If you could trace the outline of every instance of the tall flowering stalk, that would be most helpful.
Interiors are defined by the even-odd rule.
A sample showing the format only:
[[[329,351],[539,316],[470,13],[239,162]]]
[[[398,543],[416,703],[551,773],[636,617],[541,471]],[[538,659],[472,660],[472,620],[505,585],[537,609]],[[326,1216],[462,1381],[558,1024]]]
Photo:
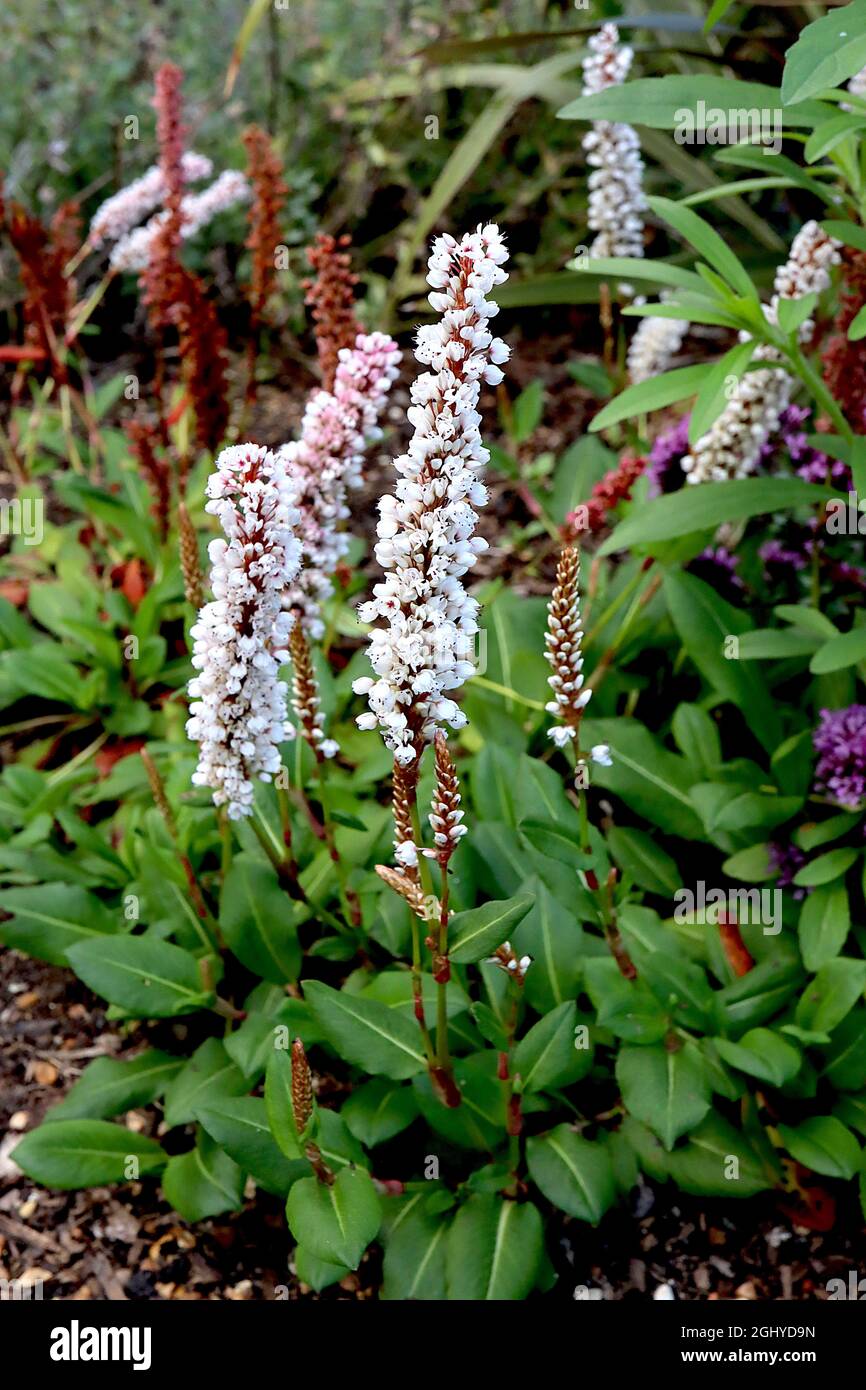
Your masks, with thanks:
[[[279,668],[286,660],[293,617],[282,608],[283,588],[295,577],[300,561],[300,547],[293,530],[298,518],[292,486],[278,457],[265,448],[247,444],[223,450],[207,485],[207,511],[217,516],[225,536],[210,543],[212,601],[204,605],[191,631],[195,642],[192,662],[199,674],[188,685],[192,700],[186,733],[201,746],[194,784],[212,789],[214,805],[226,807],[229,818],[238,819],[252,814],[254,780],[270,781],[280,766],[279,746],[287,737],[286,687],[278,679]]]
[[[585,686],[582,647],[584,632],[581,624],[579,582],[580,576],[580,557],[577,548],[569,546],[562,551],[557,568],[556,581],[548,608],[548,621],[545,639],[545,656],[554,670],[548,680],[554,697],[545,707],[548,712],[557,716],[558,721],[547,733],[559,749],[574,744],[577,785],[583,786],[587,767],[586,759],[580,754],[579,737],[581,720],[592,695],[591,689]],[[608,745],[600,744],[590,750],[590,760],[608,766],[612,763]]]
[[[760,461],[770,436],[777,430],[789,401],[792,382],[789,374],[780,364],[780,355],[774,347],[762,344],[756,348],[755,359],[769,363],[766,367],[742,374],[733,395],[710,429],[682,459],[682,468],[691,484],[745,477],[752,473]],[[775,324],[780,298],[798,299],[813,293],[822,293],[830,284],[830,268],[839,262],[839,244],[815,221],[806,223],[794,239],[788,259],[776,273],[773,298],[765,311],[768,320]],[[814,329],[808,319],[799,329],[800,342],[807,342]]]
[[[245,244],[251,253],[251,280],[248,292],[254,326],[262,322],[268,301],[276,287],[276,270],[275,251],[281,240],[280,218],[288,190],[283,175],[283,165],[267,132],[256,126],[251,126],[244,132],[243,139],[247,154],[247,176],[253,193],[249,215],[249,233]]]
[[[596,258],[623,257],[644,257],[643,216],[646,206],[642,183],[643,167],[637,133],[631,124],[595,121],[581,143],[592,171],[588,180],[589,196],[588,225],[596,234],[589,253]],[[606,23],[589,40],[583,65],[584,95],[592,95],[625,81],[633,59],[633,49],[620,43],[616,24]]]
[[[429,300],[441,321],[417,332],[416,359],[432,368],[414,381],[409,418],[415,432],[407,453],[394,461],[399,478],[394,494],[381,498],[376,557],[386,574],[358,613],[364,622],[384,621],[370,635],[370,660],[377,677],[357,679],[353,689],[368,696],[370,710],[357,718],[361,729],[380,728],[399,765],[416,769],[422,751],[443,724],[458,729],[467,721],[451,696],[472,673],[473,638],[477,630],[478,603],[466,593],[462,580],[487,544],[474,534],[478,508],[488,500],[480,475],[490,455],[480,441],[478,404],[482,381],[494,386],[504,377],[499,365],[508,359],[510,349],[489,331],[489,321],[499,308],[484,297],[507,278],[502,266],[508,255],[498,228],[492,223],[457,241],[447,234],[436,239],[428,265]]]
[[[65,267],[77,246],[78,224],[78,206],[72,202],[61,205],[48,227],[18,203],[10,202],[4,209],[9,237],[19,263],[24,293],[23,315],[28,343],[37,347],[51,365],[52,374],[59,384],[66,384],[65,345],[67,326],[74,300],[74,281],[65,274]]]
[[[155,81],[154,105],[157,115],[157,136],[165,215],[150,246],[148,260],[141,273],[143,297],[153,331],[160,332],[175,320],[178,292],[179,247],[181,242],[183,221],[182,204],[185,184],[183,144],[186,132],[182,122],[182,106],[181,89],[184,74],[175,64],[165,63],[158,70]]]
[[[388,334],[359,334],[352,349],[341,348],[332,391],[316,390],[307,403],[298,440],[284,445],[279,455],[296,488],[301,517],[299,533],[303,551],[303,569],[285,594],[286,605],[298,613],[308,635],[317,640],[325,633],[320,609],[333,591],[332,577],[347,549],[349,538],[341,528],[349,515],[347,491],[359,487],[365,447],[380,434],[379,423],[391,386],[397,377],[400,352]]]
[[[306,250],[306,257],[314,277],[305,281],[306,303],[312,310],[322,384],[326,391],[333,390],[341,348],[352,348],[361,330],[354,311],[354,291],[358,278],[351,270],[351,259],[348,249],[351,240],[346,234],[338,238],[319,232],[314,241]]]

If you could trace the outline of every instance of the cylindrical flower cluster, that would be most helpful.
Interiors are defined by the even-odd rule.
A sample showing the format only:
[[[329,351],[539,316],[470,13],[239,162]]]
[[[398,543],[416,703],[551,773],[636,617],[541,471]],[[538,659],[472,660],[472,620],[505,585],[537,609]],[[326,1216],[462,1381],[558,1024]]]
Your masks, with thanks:
[[[791,378],[783,367],[772,365],[744,374],[736,385],[733,395],[710,429],[681,461],[689,483],[746,477],[754,471],[770,436],[777,430],[790,398]],[[822,293],[830,285],[830,269],[839,262],[839,245],[815,220],[806,223],[794,239],[787,262],[776,273],[773,297],[765,312],[770,323],[776,323],[778,301],[782,298],[798,299],[813,293]],[[760,344],[754,358],[773,364],[780,360],[776,349]],[[798,331],[802,341],[807,341],[813,331],[811,321],[807,320]]]
[[[688,322],[661,316],[651,316],[642,318],[629,346],[627,357],[627,365],[630,382],[634,384],[648,380],[667,371],[680,349],[689,327]]]
[[[282,593],[298,572],[301,549],[292,529],[298,521],[294,492],[279,458],[265,448],[248,444],[224,449],[207,484],[207,510],[217,516],[225,536],[210,543],[212,601],[203,607],[191,631],[194,641],[192,663],[199,673],[188,685],[192,701],[186,734],[201,745],[194,784],[211,788],[215,805],[226,805],[229,817],[237,819],[252,813],[254,778],[269,782],[279,767],[279,744],[287,738],[286,687],[278,678],[279,667],[288,659],[288,645],[293,619],[282,607]]]
[[[589,254],[595,258],[643,256],[643,214],[646,204],[642,183],[643,167],[637,133],[630,124],[596,121],[581,142],[592,171],[588,180],[589,195],[588,226],[597,233]],[[634,50],[620,43],[616,25],[608,22],[587,42],[588,53],[583,63],[584,95],[593,95],[611,86],[623,83],[631,66]]]
[[[362,622],[385,622],[370,634],[370,661],[377,678],[356,680],[355,692],[368,695],[370,710],[357,719],[362,729],[380,728],[398,763],[411,766],[443,724],[460,729],[467,721],[451,696],[473,672],[473,641],[477,628],[478,602],[467,595],[462,580],[487,544],[474,534],[478,508],[486,503],[487,492],[480,475],[490,455],[480,441],[478,405],[482,381],[494,386],[502,380],[500,365],[508,359],[510,349],[490,332],[489,322],[499,308],[485,297],[507,278],[502,266],[508,256],[499,229],[492,223],[456,241],[450,234],[436,238],[428,264],[429,302],[442,319],[417,331],[416,359],[431,368],[414,381],[408,418],[415,431],[407,453],[394,461],[399,478],[394,494],[381,498],[376,557],[386,576],[374,588],[374,598],[358,608]]]
[[[341,349],[332,391],[318,390],[308,399],[298,440],[282,446],[279,456],[295,486],[301,516],[299,533],[303,554],[303,569],[284,597],[286,606],[297,611],[307,633],[314,638],[322,637],[321,606],[333,592],[332,577],[347,548],[349,536],[339,528],[348,517],[347,491],[360,485],[365,446],[380,435],[378,424],[391,386],[396,379],[401,355],[394,341],[386,333],[359,334],[352,349]]]
[[[250,187],[243,173],[236,170],[224,170],[209,187],[198,193],[185,195],[181,202],[181,239],[187,240],[196,234],[217,215],[238,203],[247,201],[250,196]],[[137,227],[117,242],[110,255],[110,266],[117,271],[141,271],[148,262],[154,241],[169,215],[164,211],[156,214],[142,227]]]
[[[162,203],[166,190],[162,169],[155,164],[138,178],[102,203],[94,215],[90,225],[88,240],[95,249],[105,242],[119,240]],[[185,183],[193,183],[209,177],[212,172],[212,162],[206,157],[191,150],[182,154],[181,167]]]
[[[548,623],[545,638],[545,656],[554,670],[548,681],[555,697],[545,707],[548,712],[557,715],[560,721],[548,731],[548,735],[558,748],[563,748],[573,741],[577,746],[581,719],[592,694],[591,689],[584,687],[582,644],[584,634],[581,623],[579,590],[580,558],[576,548],[565,547],[558,563],[556,582],[548,608]],[[591,760],[606,766],[611,764],[610,749],[604,744],[593,746],[590,753]],[[585,766],[585,761],[578,756],[578,767]]]

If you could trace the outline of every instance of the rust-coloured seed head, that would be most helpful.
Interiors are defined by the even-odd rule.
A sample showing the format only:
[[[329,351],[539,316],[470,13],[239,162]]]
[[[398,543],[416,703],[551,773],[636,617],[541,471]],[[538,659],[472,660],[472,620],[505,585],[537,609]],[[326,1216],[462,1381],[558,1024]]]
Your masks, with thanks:
[[[425,899],[418,882],[406,873],[384,865],[375,865],[376,872],[382,880],[407,902],[414,913],[422,920],[426,920],[426,915]]]
[[[195,611],[201,610],[204,600],[204,582],[200,561],[197,537],[185,503],[180,502],[178,506],[179,540],[179,550],[185,593],[188,602]]]
[[[326,390],[332,390],[340,348],[352,347],[360,330],[354,311],[354,290],[358,277],[351,272],[351,257],[345,249],[349,244],[348,236],[338,238],[320,232],[305,253],[316,278],[305,282],[307,304],[311,307],[323,384]]]
[[[304,737],[315,755],[317,762],[325,760],[321,747],[324,736],[324,717],[321,710],[318,688],[307,639],[300,622],[295,620],[288,643],[293,669],[292,692],[292,703]]]
[[[292,1045],[292,1061],[291,1098],[293,1115],[296,1131],[299,1136],[304,1133],[312,1117],[314,1100],[313,1093],[312,1076],[302,1040],[296,1037]]]
[[[251,126],[244,132],[243,139],[247,153],[247,176],[252,189],[252,198],[249,214],[249,233],[245,244],[251,253],[251,281],[247,291],[255,324],[262,318],[269,299],[276,287],[276,249],[281,243],[280,215],[289,189],[283,179],[283,166],[267,133],[259,127]]]
[[[173,823],[173,815],[165,791],[163,783],[155,763],[147,748],[143,746],[139,752],[144,765],[155,803],[167,824],[171,827]]]
[[[229,418],[229,398],[227,382],[227,359],[228,336],[201,281],[180,266],[175,277],[176,295],[174,313],[180,340],[180,353],[186,383],[194,404],[196,440],[201,448],[216,453],[225,436]]]
[[[417,777],[417,763],[410,768],[406,768],[395,759],[393,773],[392,799],[395,828],[395,847],[409,841],[414,842],[414,831],[412,813]]]
[[[153,500],[152,512],[158,524],[160,535],[164,538],[168,529],[171,494],[171,481],[169,463],[158,451],[161,439],[159,426],[141,419],[127,421],[124,427],[131,451],[150,488]]]
[[[434,737],[436,782],[429,819],[434,838],[437,859],[444,870],[466,830],[462,824],[463,814],[460,808],[461,799],[458,780],[448,746],[447,738],[442,730],[438,730]]]

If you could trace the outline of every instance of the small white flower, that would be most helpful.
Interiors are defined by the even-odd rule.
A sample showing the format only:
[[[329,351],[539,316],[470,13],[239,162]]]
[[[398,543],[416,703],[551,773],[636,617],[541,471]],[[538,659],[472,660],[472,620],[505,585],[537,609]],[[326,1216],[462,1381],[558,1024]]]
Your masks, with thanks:
[[[443,723],[459,729],[467,720],[451,696],[472,672],[478,606],[461,582],[487,544],[474,534],[477,518],[474,508],[487,498],[478,478],[490,455],[480,442],[478,405],[482,380],[492,384],[502,376],[496,363],[506,361],[509,349],[487,330],[498,307],[485,297],[505,279],[506,251],[497,226],[491,224],[457,240],[446,234],[435,239],[428,265],[431,304],[441,315],[440,321],[417,330],[416,359],[431,369],[414,381],[408,418],[415,432],[406,453],[394,461],[398,478],[393,495],[381,499],[376,557],[385,574],[372,599],[358,609],[362,622],[384,622],[370,633],[370,661],[377,678],[365,692],[386,743],[402,766],[409,766]],[[359,716],[359,728],[370,728],[370,714]]]
[[[591,171],[588,181],[589,196],[588,225],[597,234],[589,252],[592,257],[643,257],[643,214],[647,206],[642,186],[643,166],[637,133],[630,124],[595,121],[582,142]],[[606,23],[589,40],[583,65],[584,95],[590,95],[624,82],[632,63],[633,49],[620,44],[616,24]]]
[[[590,759],[601,766],[612,766],[612,759],[609,746],[606,744],[598,744],[593,746],[590,751]]]
[[[332,391],[316,390],[307,402],[298,440],[283,446],[280,452],[290,478],[295,482],[301,514],[300,536],[304,562],[297,580],[285,595],[285,604],[299,613],[305,632],[318,639],[325,633],[320,608],[333,591],[332,576],[348,550],[350,535],[342,528],[350,513],[346,493],[361,486],[364,454],[367,443],[378,435],[378,423],[386,405],[388,392],[398,375],[401,353],[388,334],[358,334],[354,347],[341,349]],[[358,694],[367,692],[357,689],[365,677],[353,684]]]
[[[162,172],[159,166],[152,166],[143,175],[103,202],[94,214],[87,238],[94,247],[99,247],[106,241],[114,241],[124,236],[163,201],[166,189]],[[181,168],[185,182],[195,182],[211,176],[212,166],[210,159],[193,151],[183,153]]]
[[[405,868],[412,868],[417,867],[418,861],[418,851],[416,846],[412,840],[405,840],[395,846],[394,855],[396,862]]]
[[[210,543],[212,601],[203,606],[190,632],[194,640],[192,664],[198,673],[189,683],[190,715],[186,726],[187,736],[201,744],[194,784],[211,788],[215,805],[224,805],[233,820],[252,813],[254,779],[269,781],[280,768],[279,744],[295,732],[287,721],[286,685],[278,679],[279,668],[287,659],[292,617],[281,609],[282,590],[297,572],[301,550],[292,530],[298,519],[292,488],[278,459],[269,450],[250,444],[225,449],[207,483],[207,510],[217,516],[225,536]]]
[[[763,448],[778,427],[781,416],[789,402],[792,381],[787,371],[778,365],[780,358],[775,349],[766,345],[758,345],[754,359],[768,362],[768,367],[744,373],[737,383],[732,397],[706,434],[701,437],[682,460],[681,466],[691,484],[748,477],[758,465]],[[830,268],[840,261],[838,242],[827,234],[816,221],[806,223],[794,239],[788,259],[776,273],[773,298],[765,311],[768,321],[776,323],[779,298],[796,299],[825,290],[830,285]],[[808,321],[798,330],[802,341],[807,341],[812,332],[812,323]]]
[[[188,239],[195,235],[219,213],[240,202],[247,201],[251,195],[249,185],[243,173],[235,170],[227,170],[222,172],[212,185],[200,193],[184,195],[181,201],[181,238]],[[163,210],[154,216],[142,227],[135,228],[117,242],[109,257],[111,268],[120,271],[140,271],[148,264],[154,239],[168,214]]]
[[[548,730],[548,736],[555,744],[559,748],[566,747],[575,737],[575,730],[569,726],[563,725],[556,725]],[[552,707],[552,712],[558,712],[558,706],[554,704]],[[550,710],[552,705],[547,705],[546,708]]]

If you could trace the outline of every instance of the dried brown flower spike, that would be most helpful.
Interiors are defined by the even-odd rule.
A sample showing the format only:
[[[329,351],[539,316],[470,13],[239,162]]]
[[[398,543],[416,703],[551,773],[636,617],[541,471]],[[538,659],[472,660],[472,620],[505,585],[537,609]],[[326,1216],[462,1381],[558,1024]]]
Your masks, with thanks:
[[[358,277],[351,272],[351,257],[343,248],[350,246],[350,237],[344,236],[338,238],[319,232],[314,243],[307,248],[306,256],[315,278],[304,282],[307,291],[306,304],[311,306],[324,389],[331,392],[333,387],[340,349],[353,347],[360,328],[354,313],[354,290]]]
[[[251,126],[244,132],[243,140],[247,153],[247,174],[253,195],[249,213],[249,234],[245,244],[251,253],[251,280],[248,290],[254,326],[262,321],[268,301],[276,287],[276,249],[281,242],[280,215],[289,189],[283,179],[283,166],[267,133],[259,127]]]
[[[201,570],[197,536],[185,504],[181,502],[178,506],[179,540],[180,559],[186,599],[197,614],[204,602],[204,578]]]

